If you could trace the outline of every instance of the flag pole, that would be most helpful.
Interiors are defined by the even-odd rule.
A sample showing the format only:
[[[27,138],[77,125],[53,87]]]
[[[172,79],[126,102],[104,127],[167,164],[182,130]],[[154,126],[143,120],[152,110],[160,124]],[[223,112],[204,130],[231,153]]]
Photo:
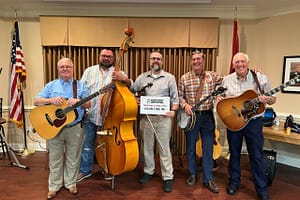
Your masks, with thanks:
[[[21,99],[22,118],[23,127],[24,143],[24,148],[22,152],[21,151],[21,156],[27,156],[35,152],[33,151],[35,150],[28,150],[27,143],[26,125],[25,115],[24,100],[24,91],[23,93],[24,82],[22,80],[22,73],[19,73],[18,80],[19,78],[19,87]],[[15,9],[15,21],[19,20],[18,19],[17,9],[16,11]]]
[[[26,126],[25,114],[24,103],[24,96],[22,88],[21,89],[21,93],[22,109],[22,116],[23,124],[24,140],[24,149],[22,153],[22,156],[27,156],[34,153],[36,151],[32,150],[29,150],[27,146],[27,141]]]

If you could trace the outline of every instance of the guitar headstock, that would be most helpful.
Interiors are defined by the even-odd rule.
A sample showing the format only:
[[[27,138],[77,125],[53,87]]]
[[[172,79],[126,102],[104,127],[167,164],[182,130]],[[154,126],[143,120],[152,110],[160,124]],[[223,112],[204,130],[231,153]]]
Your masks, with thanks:
[[[298,72],[295,72],[291,74],[292,79],[291,77],[290,81],[290,85],[293,85],[297,83],[300,83],[300,76]]]

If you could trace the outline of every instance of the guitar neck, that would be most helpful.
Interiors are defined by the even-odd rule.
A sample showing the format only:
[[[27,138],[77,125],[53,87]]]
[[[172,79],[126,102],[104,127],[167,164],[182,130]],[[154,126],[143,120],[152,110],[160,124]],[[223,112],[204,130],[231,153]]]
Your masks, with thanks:
[[[113,89],[114,88],[114,84],[110,84],[102,88],[96,92],[83,99],[79,101],[73,105],[62,110],[63,113],[65,114],[71,111],[76,109],[78,107],[82,105],[90,100],[103,93],[109,90],[109,89]]]
[[[202,104],[209,99],[222,93],[226,90],[227,90],[227,89],[223,87],[220,87],[216,90],[215,90],[209,95],[203,99],[199,101],[196,105],[192,107],[192,111],[194,111],[195,108],[200,106]]]
[[[194,111],[195,108],[200,106],[202,104],[213,96],[214,95],[210,95],[201,100],[194,106],[193,106],[192,110]]]
[[[273,89],[263,94],[266,96],[271,96],[276,93],[280,91],[284,88],[288,86],[292,85],[296,83],[296,80],[298,80],[298,77],[296,77],[288,81]],[[256,98],[252,100],[256,103],[260,103],[259,99],[258,98],[257,96]]]
[[[271,90],[264,94],[267,96],[270,96],[280,91],[284,88],[291,85],[295,84],[295,80],[293,79],[290,80],[275,88]]]

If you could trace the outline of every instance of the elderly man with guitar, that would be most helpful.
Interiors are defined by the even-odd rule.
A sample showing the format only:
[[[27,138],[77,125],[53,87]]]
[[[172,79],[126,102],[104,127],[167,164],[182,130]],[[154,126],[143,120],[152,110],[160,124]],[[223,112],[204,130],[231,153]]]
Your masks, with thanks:
[[[229,178],[229,182],[227,186],[227,193],[233,195],[236,193],[241,183],[240,155],[243,141],[244,136],[245,137],[251,168],[255,189],[259,199],[265,200],[269,199],[267,180],[265,173],[263,155],[263,147],[264,139],[262,129],[263,126],[261,113],[264,111],[264,105],[266,104],[271,105],[275,103],[276,97],[271,95],[276,92],[267,93],[271,88],[267,76],[261,73],[255,73],[248,68],[249,64],[249,59],[247,54],[240,52],[233,57],[233,64],[235,72],[225,77],[221,86],[228,88],[225,93],[226,97],[217,104],[217,111],[221,119],[227,127],[227,136],[230,154],[229,167],[228,165]]]
[[[47,140],[49,152],[49,163],[50,173],[48,183],[49,193],[48,191],[47,199],[51,199],[55,197],[58,191],[64,186],[72,194],[77,194],[78,190],[76,186],[76,181],[79,168],[83,136],[83,131],[80,123],[84,113],[84,109],[90,106],[89,101],[81,105],[80,101],[88,96],[89,92],[82,82],[73,80],[73,63],[71,59],[67,58],[63,58],[58,61],[57,66],[58,74],[59,78],[48,83],[34,99],[34,105],[39,106],[31,112],[30,117],[32,123],[38,133]],[[78,104],[82,106],[72,108],[73,106]],[[48,131],[50,135],[46,135]]]

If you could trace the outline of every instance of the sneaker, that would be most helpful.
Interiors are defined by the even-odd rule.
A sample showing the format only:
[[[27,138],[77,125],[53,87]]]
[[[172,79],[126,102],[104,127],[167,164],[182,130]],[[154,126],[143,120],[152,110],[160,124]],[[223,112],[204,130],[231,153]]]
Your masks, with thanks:
[[[79,174],[78,174],[76,182],[79,182],[83,180],[92,176],[92,173],[91,172],[85,175],[83,173],[79,172]]]
[[[104,180],[108,180],[108,181],[113,179],[113,175],[110,174],[105,172],[104,170],[101,170],[102,175],[103,173],[104,179]]]

